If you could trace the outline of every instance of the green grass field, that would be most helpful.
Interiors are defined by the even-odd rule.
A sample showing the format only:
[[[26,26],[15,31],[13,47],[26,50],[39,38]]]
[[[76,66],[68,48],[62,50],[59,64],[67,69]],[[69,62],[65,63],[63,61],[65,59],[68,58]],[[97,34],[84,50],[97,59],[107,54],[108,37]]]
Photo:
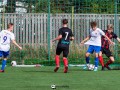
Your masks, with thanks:
[[[53,72],[54,67],[52,66],[47,66],[31,68],[21,68],[8,66],[6,69],[5,73],[0,73],[0,90],[52,90],[51,87],[51,85],[55,84],[56,85],[56,89],[54,90],[120,90],[120,72],[119,70],[115,70],[107,71],[109,70],[104,71],[100,71],[100,70],[96,72],[92,71],[84,71],[79,67],[69,67],[69,72],[67,73],[63,73],[63,67],[61,67],[59,71],[56,73]]]

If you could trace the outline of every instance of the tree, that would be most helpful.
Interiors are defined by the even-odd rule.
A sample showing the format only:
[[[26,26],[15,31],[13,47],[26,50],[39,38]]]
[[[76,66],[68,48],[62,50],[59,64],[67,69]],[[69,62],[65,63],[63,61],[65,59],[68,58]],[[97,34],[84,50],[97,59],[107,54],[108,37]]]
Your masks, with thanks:
[[[10,13],[14,13],[15,12],[16,4],[16,0],[8,0],[7,2],[7,6],[4,8],[6,8],[5,12]]]

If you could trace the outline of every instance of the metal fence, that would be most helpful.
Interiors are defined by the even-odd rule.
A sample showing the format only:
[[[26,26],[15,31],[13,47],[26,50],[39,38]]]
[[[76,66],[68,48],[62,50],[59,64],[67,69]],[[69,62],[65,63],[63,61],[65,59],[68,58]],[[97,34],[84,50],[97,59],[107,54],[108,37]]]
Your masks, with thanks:
[[[76,39],[72,42],[69,57],[69,62],[85,63],[83,62],[86,61],[82,59],[84,59],[85,47],[79,47],[79,44],[81,40],[82,40],[88,35],[90,26],[90,22],[94,20],[98,22],[98,27],[102,29],[106,29],[107,24],[113,24],[114,26],[114,31],[119,37],[120,35],[120,1],[118,0],[10,0],[6,2],[6,0],[2,0],[2,3],[0,0],[0,30],[5,29],[7,28],[7,24],[10,22],[14,23],[14,30],[13,32],[15,33],[17,42],[21,44],[23,46],[23,50],[22,51],[18,51],[16,47],[12,46],[11,49],[11,53],[10,60],[17,60],[20,64],[24,64],[45,63],[50,64],[50,63],[53,59],[54,61],[55,49],[57,42],[54,43],[56,44],[51,44],[50,40],[54,38],[58,35],[58,31],[62,26],[61,20],[65,18],[68,19],[68,27],[71,28],[74,34],[75,38]],[[117,60],[119,59],[119,46],[117,43],[114,48],[114,54]]]
[[[54,57],[55,47],[57,43],[57,41],[52,47],[52,44],[49,44],[48,40],[52,40],[54,38],[58,36],[58,31],[62,26],[61,20],[65,18],[68,19],[68,27],[72,29],[73,27],[73,32],[75,37],[75,41],[73,41],[74,46],[77,47],[81,41],[82,40],[89,35],[90,22],[93,21],[97,21],[98,25],[98,27],[102,29],[103,30],[105,30],[108,24],[115,24],[115,18],[117,18],[117,24],[114,31],[117,32],[118,37],[120,34],[119,32],[120,28],[119,26],[120,22],[120,15],[118,14],[117,13],[117,17],[113,14],[74,14],[73,16],[70,14],[50,14],[50,21],[49,23],[48,20],[48,14],[29,13],[23,14],[9,13],[5,13],[4,15],[4,19],[1,15],[0,19],[1,23],[0,30],[5,29],[6,29],[8,23],[12,22],[13,24],[14,22],[14,31],[13,31],[16,36],[16,38],[17,42],[21,44],[25,50],[27,47],[27,54],[29,51],[29,55],[28,56],[24,56],[25,58],[23,59],[34,59],[34,58],[38,59],[38,63],[40,59],[47,60],[49,56],[51,61],[51,58],[53,61]],[[45,51],[44,53],[38,50],[40,47],[45,49]],[[50,31],[48,31],[48,24],[50,23]],[[79,56],[80,53],[76,55],[80,58],[84,58],[82,57],[84,56],[80,57]],[[74,51],[74,54],[75,54],[79,52]],[[73,57],[71,58],[76,58],[76,56],[71,56]],[[36,51],[34,52],[33,53],[33,48]],[[73,50],[71,50],[71,52],[69,53],[73,53]],[[41,56],[41,53],[43,53],[43,56]],[[82,53],[79,49],[78,51]],[[38,54],[34,55],[32,55],[36,53]],[[48,34],[50,34],[49,38],[48,35]],[[52,53],[53,55],[53,56],[51,55]],[[43,57],[45,58],[40,58]],[[73,19],[73,23],[72,21]],[[71,48],[73,49],[75,48]],[[84,49],[83,50],[84,52]]]
[[[13,31],[16,36],[16,38],[17,42],[21,43],[23,46],[27,44],[38,44],[42,46],[46,46],[48,43],[47,41],[48,37],[48,33],[49,33],[47,29],[49,28],[47,26],[50,22],[50,37],[48,38],[52,39],[56,37],[57,37],[59,28],[63,27],[62,26],[62,20],[66,18],[67,20],[68,18],[68,27],[72,29],[72,25],[73,27],[73,31],[75,38],[75,43],[80,43],[80,41],[84,39],[89,34],[90,22],[93,21],[97,21],[98,25],[98,27],[102,29],[103,30],[105,30],[107,25],[109,24],[113,24],[114,26],[115,19],[115,15],[113,14],[74,14],[74,15],[72,18],[71,14],[51,14],[50,17],[50,21],[49,23],[48,20],[48,14],[30,14],[32,13],[23,14],[7,13],[5,14],[4,15],[4,19],[1,15],[0,19],[1,23],[0,30],[5,29],[7,29],[7,24],[11,22],[14,23],[14,31]],[[117,28],[113,31],[117,32],[118,37],[119,35],[120,26],[119,28],[120,21],[120,16],[118,13],[117,18]],[[73,18],[73,23],[72,24],[72,20]]]

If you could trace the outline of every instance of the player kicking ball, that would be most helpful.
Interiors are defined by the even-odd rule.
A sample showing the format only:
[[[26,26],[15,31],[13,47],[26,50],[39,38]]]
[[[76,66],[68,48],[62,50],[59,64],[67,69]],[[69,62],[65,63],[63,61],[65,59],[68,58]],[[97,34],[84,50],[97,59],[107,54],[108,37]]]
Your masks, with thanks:
[[[8,55],[9,57],[10,44],[11,40],[13,44],[17,46],[21,51],[22,47],[21,47],[16,43],[14,34],[12,33],[13,29],[13,23],[9,23],[8,26],[7,30],[2,30],[0,33],[0,57],[3,57],[2,64],[2,66],[0,72],[4,72],[5,71],[5,67],[7,60]]]
[[[104,70],[106,67],[109,71],[110,70],[112,69],[108,66],[111,64],[115,61],[113,56],[109,48],[110,43],[107,41],[105,37],[102,37],[102,43],[101,50],[99,54],[99,60],[102,66],[102,70]],[[108,36],[109,39],[115,39],[119,42],[120,42],[120,38],[113,32],[113,26],[114,25],[111,24],[107,25],[107,30],[103,30],[106,36]],[[104,61],[102,55],[103,54],[105,54],[109,59],[105,65],[104,66]]]
[[[90,58],[89,55],[93,53],[94,51],[95,53],[95,61],[94,59],[95,66],[94,71],[97,71],[98,69],[98,62],[99,64],[98,54],[100,53],[101,47],[101,36],[104,36],[112,45],[113,43],[105,34],[100,28],[97,28],[97,23],[94,21],[93,20],[90,24],[91,26],[90,33],[88,37],[81,42],[81,44],[84,44],[84,42],[87,42],[85,44],[90,45],[89,46],[89,47],[85,55],[86,59],[86,67],[89,66],[89,62]]]
[[[67,26],[68,22],[68,20],[67,19],[63,19],[62,23],[63,25],[63,27],[59,29],[59,33],[58,37],[57,37],[51,41],[53,42],[57,40],[59,40],[58,45],[57,43],[56,53],[55,60],[56,66],[54,70],[54,72],[57,72],[60,66],[60,57],[59,57],[62,52],[63,52],[63,57],[64,69],[64,73],[67,73],[68,71],[68,61],[67,57],[69,52],[69,48],[70,40],[74,40],[73,33],[72,35],[72,30],[68,28],[68,24]]]

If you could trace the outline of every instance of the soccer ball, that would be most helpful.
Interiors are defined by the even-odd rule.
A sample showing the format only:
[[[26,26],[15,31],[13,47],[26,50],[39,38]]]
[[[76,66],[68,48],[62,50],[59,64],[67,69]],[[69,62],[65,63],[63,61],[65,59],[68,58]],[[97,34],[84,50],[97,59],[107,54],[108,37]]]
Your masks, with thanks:
[[[16,66],[17,65],[16,61],[12,61],[11,64],[11,66]]]
[[[91,64],[89,65],[88,66],[89,71],[90,70],[94,70],[95,65]]]
[[[52,85],[51,86],[52,89],[56,89],[56,87],[54,84]]]

